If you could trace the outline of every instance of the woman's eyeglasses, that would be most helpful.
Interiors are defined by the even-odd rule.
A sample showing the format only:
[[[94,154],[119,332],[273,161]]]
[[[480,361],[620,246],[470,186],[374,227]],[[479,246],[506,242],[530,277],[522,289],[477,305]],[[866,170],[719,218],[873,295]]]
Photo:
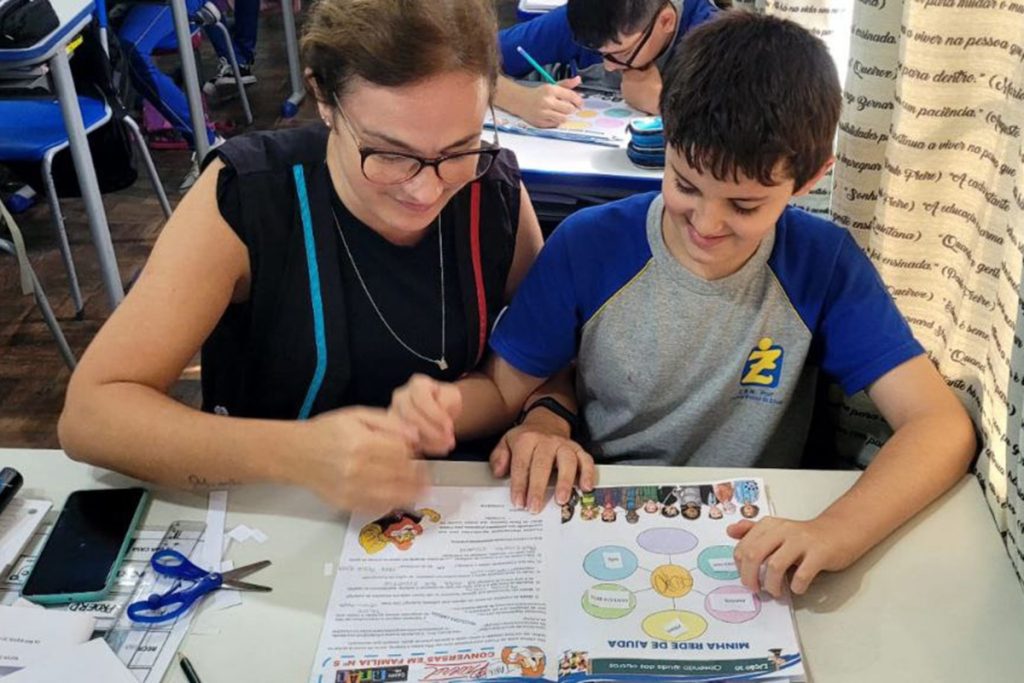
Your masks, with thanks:
[[[446,184],[455,185],[468,183],[484,175],[491,167],[495,157],[501,152],[496,129],[492,143],[482,142],[478,148],[439,156],[434,158],[426,158],[404,152],[386,151],[364,146],[350,121],[336,101],[338,113],[356,144],[361,160],[361,171],[368,181],[381,185],[397,185],[413,179],[426,167],[432,167],[440,180]]]

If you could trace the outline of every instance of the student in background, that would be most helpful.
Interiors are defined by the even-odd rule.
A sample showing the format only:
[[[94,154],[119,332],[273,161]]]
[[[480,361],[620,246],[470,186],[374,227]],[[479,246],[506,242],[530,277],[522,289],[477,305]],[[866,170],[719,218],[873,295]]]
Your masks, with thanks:
[[[413,504],[428,480],[420,455],[453,448],[452,430],[420,432],[385,412],[393,391],[415,373],[450,382],[476,367],[484,356],[489,331],[541,247],[541,233],[513,154],[481,139],[482,127],[497,75],[496,23],[491,0],[320,0],[307,15],[301,53],[321,120],[310,126],[242,135],[224,144],[165,226],[139,279],[90,345],[71,379],[59,425],[61,444],[72,457],[165,485],[201,489],[263,480],[306,486],[337,507],[382,509]],[[537,452],[558,451],[560,461],[582,449],[557,434],[566,428],[561,416],[541,406],[505,439]],[[201,348],[203,411],[193,410],[167,394]],[[592,461],[580,459],[584,483],[593,480]],[[571,391],[561,400],[574,407]]]
[[[692,0],[569,0],[567,5],[502,31],[499,35],[503,72],[508,78],[499,78],[495,100],[496,105],[539,127],[556,127],[582,105],[582,98],[573,89],[580,85],[605,90],[621,91],[626,102],[635,108],[655,115],[661,88],[661,73],[685,33],[715,15],[719,5],[728,6],[732,1]],[[578,72],[555,85],[547,84],[533,87],[517,84],[511,78],[522,79],[534,72],[531,66],[516,50],[520,46],[542,65],[556,65]]]
[[[253,68],[258,29],[258,23],[261,0],[234,0],[233,21],[230,33],[240,73],[242,84],[246,86],[254,85],[257,81]],[[237,92],[234,73],[230,64],[228,47],[221,31],[211,30],[207,34],[219,57],[217,74],[203,84],[203,92],[208,96],[215,96],[220,88],[230,88],[232,92]]]
[[[127,59],[129,75],[133,84],[144,98],[148,100],[187,141],[194,148],[192,121],[185,95],[172,78],[163,72],[154,62],[153,53],[158,49],[174,49],[176,44],[171,8],[168,3],[137,3],[130,6],[118,31],[118,36]],[[186,0],[186,8],[190,17],[204,5],[204,0]],[[208,123],[206,133],[209,144],[213,145],[217,140],[212,126]]]
[[[751,13],[731,12],[690,32],[666,73],[661,105],[667,144],[663,189],[576,212],[552,234],[490,341],[496,354],[484,368],[450,387],[417,380],[396,393],[391,412],[418,423],[458,393],[467,409],[454,418],[457,432],[477,430],[503,414],[514,413],[539,382],[575,359],[584,442],[600,463],[799,468],[812,407],[816,371],[823,371],[849,395],[865,390],[894,431],[856,484],[816,518],[804,521],[767,517],[755,523],[746,518],[728,526],[743,584],[779,596],[785,582],[801,594],[821,571],[843,570],[958,481],[967,469],[976,448],[971,420],[912,334],[873,266],[844,228],[787,205],[792,197],[809,192],[833,163],[832,147],[841,105],[841,87],[824,43],[793,22]],[[528,473],[529,509],[539,510],[552,461],[523,453],[513,472]],[[714,490],[720,506],[734,505],[732,483]],[[512,495],[525,486],[513,474]]]

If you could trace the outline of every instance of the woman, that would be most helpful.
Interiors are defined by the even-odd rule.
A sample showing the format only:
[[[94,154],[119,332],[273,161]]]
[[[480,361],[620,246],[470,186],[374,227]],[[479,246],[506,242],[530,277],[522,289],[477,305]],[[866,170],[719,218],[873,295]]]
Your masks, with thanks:
[[[256,481],[293,483],[312,489],[331,504],[344,509],[412,504],[427,482],[419,452],[450,450],[454,433],[421,433],[380,409],[414,372],[450,382],[481,362],[491,325],[540,249],[541,233],[512,154],[479,140],[497,74],[496,26],[489,0],[323,0],[309,12],[302,47],[308,82],[323,124],[238,137],[220,147],[164,229],[138,282],[96,337],[71,380],[59,428],[62,445],[72,457],[166,485],[204,488]],[[168,396],[169,389],[201,346],[204,412],[185,407]],[[559,419],[534,410],[538,425]],[[563,440],[544,435],[555,449]]]

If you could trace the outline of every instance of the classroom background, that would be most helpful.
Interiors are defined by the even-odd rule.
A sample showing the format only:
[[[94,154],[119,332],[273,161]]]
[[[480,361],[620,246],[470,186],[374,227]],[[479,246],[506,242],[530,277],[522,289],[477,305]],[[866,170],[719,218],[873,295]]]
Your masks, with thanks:
[[[921,0],[736,0],[736,5],[793,19],[828,41],[844,81],[844,106],[837,142],[835,170],[808,200],[807,209],[829,213],[867,251],[916,335],[969,410],[979,432],[981,447],[975,470],[1019,577],[1024,576],[1024,457],[1020,454],[1024,409],[1024,298],[1020,287],[1024,249],[1024,159],[1021,134],[1024,121],[1024,3],[1003,1],[964,3]],[[56,425],[70,373],[31,295],[22,295],[16,259],[0,254],[0,446],[57,448]],[[79,357],[110,312],[81,199],[60,200],[84,298],[84,314],[76,316],[46,201],[41,197],[34,207],[17,216],[32,264],[74,354]],[[230,133],[302,125],[317,119],[308,99],[293,118],[281,117],[281,103],[290,91],[280,6],[272,1],[262,7],[255,63],[258,82],[248,89],[254,121],[246,126],[238,97],[208,100],[211,117]],[[134,186],[102,196],[122,281],[128,286],[139,273],[165,220],[140,161]],[[885,436],[885,426],[862,394],[848,399],[832,392],[819,396],[821,434],[815,443],[830,465],[864,466]],[[192,166],[188,150],[152,152],[172,205],[182,198],[177,186]],[[199,405],[198,367],[191,367],[175,386],[173,394],[191,405]],[[518,21],[516,0],[495,0],[502,27]],[[216,72],[216,57],[208,44],[198,49],[204,78]],[[13,179],[0,167],[4,192],[14,189]],[[176,54],[158,58],[173,69]]]

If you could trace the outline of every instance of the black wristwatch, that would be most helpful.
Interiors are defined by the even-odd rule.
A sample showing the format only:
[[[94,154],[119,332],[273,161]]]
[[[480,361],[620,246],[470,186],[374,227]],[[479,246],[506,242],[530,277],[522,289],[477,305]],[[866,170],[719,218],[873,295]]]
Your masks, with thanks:
[[[576,414],[571,411],[554,398],[549,396],[545,396],[538,399],[524,408],[518,418],[516,424],[522,424],[529,412],[537,408],[545,408],[552,412],[567,422],[570,427],[571,434],[576,434],[578,425],[578,418]]]

